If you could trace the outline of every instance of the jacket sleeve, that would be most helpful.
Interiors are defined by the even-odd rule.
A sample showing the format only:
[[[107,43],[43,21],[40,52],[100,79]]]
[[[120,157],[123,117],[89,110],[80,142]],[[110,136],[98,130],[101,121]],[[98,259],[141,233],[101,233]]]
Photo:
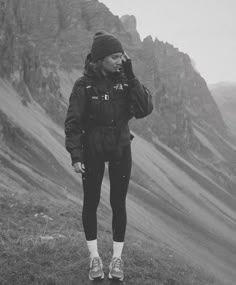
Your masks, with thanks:
[[[150,114],[152,112],[153,108],[152,97],[150,92],[146,87],[141,84],[137,78],[128,81],[129,90],[130,106],[130,110],[132,115],[136,118],[143,118]]]
[[[72,92],[69,99],[69,105],[65,122],[65,146],[67,150],[71,155],[72,165],[77,162],[83,162],[83,138],[85,123],[85,116],[86,110],[85,112],[87,101],[85,89],[85,84],[81,80],[77,80],[74,85]]]

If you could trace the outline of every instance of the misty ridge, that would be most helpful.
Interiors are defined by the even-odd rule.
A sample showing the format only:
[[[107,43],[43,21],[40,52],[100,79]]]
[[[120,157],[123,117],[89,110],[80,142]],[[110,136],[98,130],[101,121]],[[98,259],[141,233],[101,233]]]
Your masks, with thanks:
[[[236,277],[236,144],[235,85],[221,84],[209,86],[193,65],[190,56],[171,44],[148,36],[141,40],[137,30],[135,17],[126,15],[120,18],[112,14],[106,6],[98,1],[80,0],[0,0],[0,7],[0,228],[0,284],[87,284],[87,263],[81,218],[82,198],[83,200],[81,176],[75,174],[64,146],[64,121],[73,84],[83,73],[85,59],[95,31],[104,30],[113,34],[121,41],[132,60],[135,74],[152,93],[154,105],[154,112],[147,119],[130,121],[130,128],[135,136],[132,145],[133,166],[127,201],[128,220],[127,237],[129,246],[123,256],[127,264],[125,284],[157,284],[234,285]],[[101,225],[99,230],[102,249],[110,237],[111,213],[109,203],[109,181],[106,169],[98,215]],[[134,275],[136,268],[141,274]]]

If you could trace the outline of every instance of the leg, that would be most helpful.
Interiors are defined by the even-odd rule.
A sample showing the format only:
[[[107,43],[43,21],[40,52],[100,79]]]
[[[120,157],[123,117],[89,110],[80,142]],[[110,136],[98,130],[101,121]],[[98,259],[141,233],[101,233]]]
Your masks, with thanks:
[[[104,274],[102,261],[99,255],[97,245],[97,208],[100,200],[101,186],[104,173],[105,163],[100,159],[95,157],[92,159],[87,158],[85,165],[85,172],[82,176],[83,180],[83,186],[84,196],[82,216],[84,230],[87,242],[88,249],[90,253],[90,261],[89,280],[99,280],[104,278]]]
[[[110,188],[111,188],[110,193],[110,200],[113,216],[112,220],[113,240],[116,242],[123,242],[124,240],[126,228],[127,221],[126,206],[126,197],[130,178],[132,161],[131,154],[131,145],[127,145],[124,150],[121,159],[118,161],[110,161],[109,166]]]
[[[124,277],[124,272],[123,270],[124,264],[121,258],[124,242],[127,221],[126,206],[126,197],[130,178],[132,161],[131,154],[131,149],[129,144],[124,150],[121,159],[118,161],[111,161],[109,165],[109,172],[111,188],[110,199],[113,215],[112,223],[113,235],[113,254],[111,262],[109,266],[109,271],[108,278],[123,281]]]
[[[101,160],[94,158],[94,159],[85,163],[86,173],[82,175],[83,181],[83,186],[84,196],[82,216],[83,224],[84,229],[87,242],[88,241],[95,240],[97,237],[97,208],[100,200],[101,186],[104,173],[105,163]]]

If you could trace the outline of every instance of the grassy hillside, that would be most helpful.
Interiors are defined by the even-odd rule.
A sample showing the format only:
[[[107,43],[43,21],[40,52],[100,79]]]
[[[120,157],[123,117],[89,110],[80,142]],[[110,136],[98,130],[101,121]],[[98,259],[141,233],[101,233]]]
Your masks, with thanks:
[[[6,192],[1,189],[0,202],[0,222],[1,226],[0,243],[0,284],[5,285],[39,284],[52,285],[68,285],[79,284],[83,285],[92,283],[88,280],[88,255],[80,218],[81,214],[81,209],[74,205],[68,204],[61,205],[31,196],[25,196],[17,197]],[[197,285],[216,284],[214,278],[203,272],[203,270],[197,270],[189,265],[162,243],[158,244],[147,239],[137,232],[127,235],[127,241],[124,253],[125,268],[126,278],[124,284],[140,284],[161,285],[165,284],[174,285],[188,285],[193,284]],[[110,229],[103,227],[99,227],[99,247],[104,263],[106,272],[111,257],[112,243]],[[114,284],[106,279],[101,284]]]

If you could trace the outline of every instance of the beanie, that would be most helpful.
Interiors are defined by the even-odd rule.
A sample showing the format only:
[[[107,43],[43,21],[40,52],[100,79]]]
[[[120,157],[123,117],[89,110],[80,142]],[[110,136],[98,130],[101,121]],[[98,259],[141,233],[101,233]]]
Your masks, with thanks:
[[[112,54],[121,52],[122,54],[124,51],[122,45],[118,39],[114,36],[111,34],[110,34],[103,32],[97,32],[94,36],[92,45],[91,50],[92,61],[95,62],[106,57]]]

